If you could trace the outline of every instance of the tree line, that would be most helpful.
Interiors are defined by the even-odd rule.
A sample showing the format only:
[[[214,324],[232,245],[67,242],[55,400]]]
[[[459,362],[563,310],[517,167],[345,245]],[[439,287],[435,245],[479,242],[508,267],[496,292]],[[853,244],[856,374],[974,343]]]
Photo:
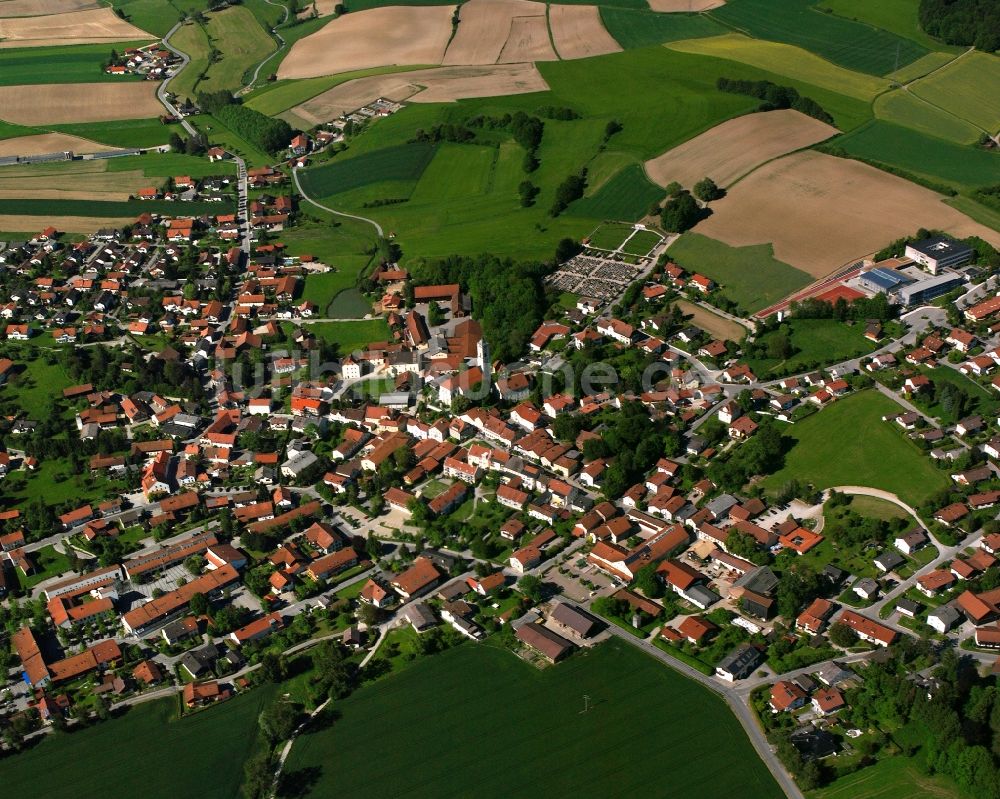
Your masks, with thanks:
[[[766,80],[753,81],[720,77],[716,84],[719,90],[729,93],[746,95],[762,100],[757,110],[766,111],[790,108],[829,124],[833,124],[833,117],[823,109],[821,105],[809,97],[801,96],[794,87],[778,85]]]
[[[919,10],[919,23],[926,33],[952,45],[973,46],[986,52],[993,52],[1000,49],[1000,5],[994,0],[921,0]]]

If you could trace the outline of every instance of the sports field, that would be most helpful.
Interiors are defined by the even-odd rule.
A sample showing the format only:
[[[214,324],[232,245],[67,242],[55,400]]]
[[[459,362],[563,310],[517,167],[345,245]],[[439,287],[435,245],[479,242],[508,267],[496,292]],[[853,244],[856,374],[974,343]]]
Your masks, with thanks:
[[[994,55],[980,52],[970,52],[933,74],[911,85],[910,90],[919,97],[926,100],[967,121],[994,134],[1000,131],[1000,59]]]
[[[730,33],[726,35],[688,41],[677,41],[667,45],[672,49],[680,51],[729,59],[810,83],[825,89],[862,100],[869,101],[881,92],[889,88],[889,81],[839,66],[801,47],[779,42],[756,39],[737,33]]]
[[[776,259],[769,244],[744,247],[733,247],[699,234],[689,232],[680,237],[668,250],[669,257],[689,271],[704,274],[721,285],[723,294],[733,300],[749,314],[769,306],[810,283],[812,279],[810,275]]]
[[[874,765],[837,780],[825,788],[807,793],[808,799],[912,799],[917,796],[926,799],[960,799],[964,796],[952,782],[943,777],[925,775],[913,759],[896,756],[884,759]]]
[[[972,188],[1000,183],[1000,157],[995,153],[971,146],[958,144],[928,135],[889,122],[877,121],[838,139],[835,145],[847,151],[850,155],[885,163],[957,188]]]
[[[895,493],[905,502],[913,506],[920,505],[928,495],[949,486],[947,475],[933,466],[928,458],[893,424],[880,420],[883,415],[901,412],[902,408],[891,399],[869,389],[839,400],[830,406],[796,424],[788,426],[782,432],[796,440],[795,446],[786,454],[784,468],[764,479],[765,488],[776,490],[793,479],[812,483],[818,489],[841,485],[858,485],[882,489]]]
[[[873,75],[884,75],[925,55],[929,50],[915,42],[878,28],[819,11],[813,4],[815,0],[729,0],[724,6],[709,12],[711,16],[739,30],[745,31],[755,37],[797,45],[848,69]]]
[[[337,705],[340,717],[325,729],[298,738],[285,767],[288,774],[306,770],[313,775],[308,797],[355,796],[363,793],[441,799],[460,796],[507,797],[521,789],[534,795],[593,797],[621,796],[646,791],[669,777],[669,794],[676,797],[740,795],[746,799],[776,799],[783,795],[747,741],[739,725],[718,697],[622,642],[612,641],[541,672],[504,650],[486,644],[462,646],[418,662],[400,674],[368,686]],[[392,768],[384,768],[383,749],[372,745],[370,734],[373,724],[392,732]],[[483,752],[494,752],[502,765],[504,779],[483,778]],[[478,727],[473,746],[455,739],[456,730]],[[590,711],[582,714],[584,694],[590,697]]]
[[[160,700],[133,707],[124,717],[70,734],[56,734],[29,751],[3,761],[4,789],[20,796],[46,796],[55,799],[78,799],[82,796],[97,796],[106,792],[109,778],[113,775],[115,793],[124,796],[142,796],[148,799],[173,799],[178,796],[201,796],[210,799],[231,799],[238,795],[243,773],[242,764],[251,754],[255,744],[257,716],[265,703],[274,694],[271,688],[261,688],[210,710],[179,720],[175,719],[176,698]]]

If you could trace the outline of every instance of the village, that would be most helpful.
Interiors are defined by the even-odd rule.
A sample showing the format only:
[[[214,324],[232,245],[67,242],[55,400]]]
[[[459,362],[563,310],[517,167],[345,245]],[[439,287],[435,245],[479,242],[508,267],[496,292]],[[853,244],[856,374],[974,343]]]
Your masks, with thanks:
[[[758,377],[751,365],[751,341],[777,335],[774,319],[746,320],[746,343],[710,333],[679,310],[678,299],[718,322],[716,283],[669,260],[666,239],[637,225],[624,240],[647,241],[636,251],[587,242],[546,280],[576,300],[551,310],[516,363],[495,361],[470,298],[460,284],[422,285],[396,263],[382,261],[369,276],[371,313],[385,320],[391,338],[344,351],[310,327],[324,309],[301,297],[305,283],[328,268],[311,257],[286,255],[280,235],[295,228],[301,201],[282,166],[249,169],[245,181],[181,176],[137,193],[143,199],[219,199],[220,215],[190,217],[145,213],[132,224],[69,242],[54,227],[0,246],[0,314],[5,320],[0,382],[16,386],[68,344],[87,355],[64,367],[82,379],[46,399],[55,416],[46,419],[25,408],[4,418],[0,477],[23,495],[58,463],[73,462],[93,491],[89,502],[8,502],[0,515],[5,619],[19,619],[0,703],[9,735],[32,736],[172,692],[190,712],[251,689],[268,656],[335,640],[363,666],[398,629],[424,635],[443,626],[456,641],[500,637],[523,658],[544,668],[612,637],[625,639],[725,697],[765,758],[774,756],[757,726],[783,714],[796,717],[793,739],[805,759],[835,756],[860,732],[837,721],[868,660],[909,635],[960,647],[986,668],[1000,669],[999,567],[1000,421],[968,397],[1000,391],[1000,297],[969,246],[942,238],[911,242],[892,259],[862,264],[797,296],[776,313],[777,324],[838,307],[841,324],[862,330],[867,353],[777,378]],[[777,424],[803,425],[871,395],[890,400],[876,421],[948,485],[922,506],[865,484],[796,484],[767,492],[743,460],[765,463],[781,454]],[[861,517],[833,509],[867,497],[894,509],[862,541],[838,537]],[[298,136],[288,145],[289,168],[335,139]],[[587,386],[586,367],[601,361],[634,377]],[[851,308],[872,308],[872,317],[850,318]],[[230,157],[214,146],[209,161]]]

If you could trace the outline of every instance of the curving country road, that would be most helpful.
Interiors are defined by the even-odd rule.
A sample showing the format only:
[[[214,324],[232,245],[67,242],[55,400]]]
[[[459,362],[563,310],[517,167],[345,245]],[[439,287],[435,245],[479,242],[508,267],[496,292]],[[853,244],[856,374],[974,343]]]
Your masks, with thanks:
[[[157,97],[171,115],[179,119],[184,130],[190,135],[197,135],[197,131],[191,123],[184,119],[176,108],[167,98],[167,87],[174,78],[190,64],[190,58],[187,54],[170,44],[169,39],[181,26],[183,22],[179,21],[161,38],[163,45],[182,60],[180,67],[169,77],[159,83],[156,93]]]
[[[239,94],[243,94],[251,90],[258,79],[260,71],[267,63],[284,50],[287,45],[286,41],[277,30],[277,25],[269,32],[278,40],[279,44],[278,48],[259,63],[255,69],[251,78],[240,91]],[[282,8],[284,13],[281,21],[277,24],[281,25],[288,21],[288,15],[289,13],[287,5],[274,2],[271,0],[263,0],[269,5]]]
[[[380,224],[373,220],[362,216],[337,211],[324,205],[309,197],[303,189],[300,183],[298,173],[298,167],[294,167],[292,171],[293,180],[296,188],[302,199],[321,209],[334,215],[359,221],[364,222],[374,227],[379,238],[384,238],[384,231]]]

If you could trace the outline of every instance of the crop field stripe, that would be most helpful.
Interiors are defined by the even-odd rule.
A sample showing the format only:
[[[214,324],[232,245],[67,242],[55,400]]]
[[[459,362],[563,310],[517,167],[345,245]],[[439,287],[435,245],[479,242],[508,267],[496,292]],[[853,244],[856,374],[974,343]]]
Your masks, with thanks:
[[[873,160],[927,177],[939,182],[967,189],[1000,184],[1000,158],[993,152],[945,140],[887,121],[879,120],[836,139],[833,144],[855,157]]]
[[[117,218],[130,216],[135,217],[146,211],[164,214],[197,215],[214,215],[232,212],[232,206],[226,203],[191,202],[183,203],[163,201],[96,201],[74,200],[6,200],[0,199],[0,215],[15,215],[104,217]]]
[[[982,131],[974,125],[920,98],[911,91],[893,91],[877,97],[872,107],[877,118],[893,122],[929,135],[966,145],[975,143]]]
[[[0,49],[0,86],[54,83],[124,82],[144,79],[138,75],[108,75],[103,68],[113,49],[119,53],[130,47],[137,47],[149,42],[139,41],[89,45],[71,45],[43,47]]]
[[[655,13],[646,8],[639,9],[601,4],[599,8],[602,21],[610,34],[625,49],[637,48],[656,45],[672,41],[714,36],[726,33],[729,29],[705,14]]]
[[[881,76],[913,62],[927,53],[927,49],[913,41],[868,25],[818,11],[812,4],[812,0],[729,0],[726,5],[708,12],[714,19],[752,36],[798,45],[849,69]]]
[[[384,180],[418,180],[431,162],[438,148],[432,143],[414,143],[389,147],[344,160],[335,160],[327,164],[307,170],[301,176],[308,194],[315,197],[328,197],[335,194]]]

